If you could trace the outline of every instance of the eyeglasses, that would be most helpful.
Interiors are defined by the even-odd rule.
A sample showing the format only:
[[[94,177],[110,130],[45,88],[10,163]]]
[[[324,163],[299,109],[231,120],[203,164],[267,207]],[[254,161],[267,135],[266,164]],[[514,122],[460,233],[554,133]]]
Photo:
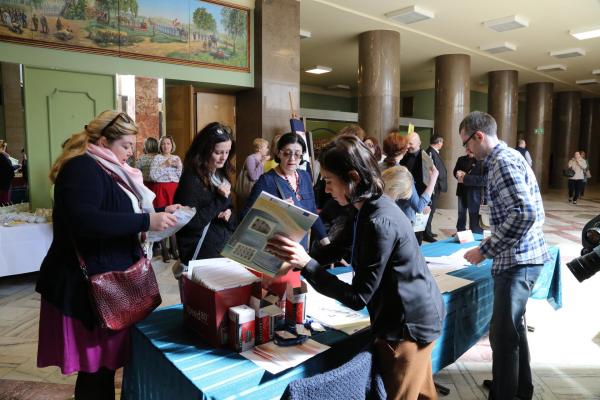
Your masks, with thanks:
[[[122,112],[118,114],[102,129],[101,134],[103,136],[107,129],[111,127],[119,118],[121,118],[127,123],[131,123],[133,122],[131,118],[126,113]],[[87,125],[85,127],[87,130]]]
[[[462,146],[466,148],[468,143],[478,131],[476,131],[472,133],[467,140],[462,143]]]
[[[280,151],[281,155],[286,158],[290,158],[293,156],[297,159],[301,159],[303,155],[303,153],[301,152],[294,152],[290,150],[286,150],[284,151]]]

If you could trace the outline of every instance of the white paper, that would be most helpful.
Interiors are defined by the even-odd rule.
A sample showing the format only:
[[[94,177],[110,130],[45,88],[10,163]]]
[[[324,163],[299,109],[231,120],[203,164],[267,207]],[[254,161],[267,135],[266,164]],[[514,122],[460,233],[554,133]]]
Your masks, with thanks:
[[[189,262],[187,273],[189,279],[213,291],[218,291],[251,284],[260,280],[260,278],[250,272],[241,264],[225,258],[214,258],[210,259],[194,260]]]
[[[451,292],[457,289],[468,285],[472,283],[473,281],[445,274],[441,274],[434,277],[434,281],[435,280],[441,293]]]
[[[177,219],[177,222],[175,226],[162,231],[151,231],[147,232],[147,240],[150,242],[157,242],[167,238],[173,235],[186,225],[194,216],[196,213],[196,209],[185,206],[176,210],[173,214]]]
[[[421,150],[422,162],[422,174],[423,182],[426,186],[428,184],[430,177],[430,167],[434,165],[432,158],[423,150]]]
[[[428,256],[424,257],[430,269],[441,266],[445,266],[450,268],[449,271],[453,270],[460,269],[466,266],[472,265],[464,258],[464,254],[468,251],[472,249],[478,247],[476,246],[466,248],[462,248],[451,254],[446,256]]]
[[[413,231],[416,232],[421,232],[425,230],[427,223],[429,215],[430,214],[416,213],[415,214],[415,222],[413,226]]]
[[[296,366],[317,355],[330,348],[330,346],[321,344],[311,339],[309,339],[302,344],[291,346],[279,346],[272,342],[269,342],[255,347],[247,351],[240,353],[245,358],[253,362],[258,366],[273,374],[276,374],[285,370]]]

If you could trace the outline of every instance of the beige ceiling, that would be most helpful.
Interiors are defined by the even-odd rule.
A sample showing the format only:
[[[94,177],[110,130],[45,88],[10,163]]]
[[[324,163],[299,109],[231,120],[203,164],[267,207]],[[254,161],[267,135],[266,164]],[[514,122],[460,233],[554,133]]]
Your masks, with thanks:
[[[334,68],[331,73],[316,76],[301,71],[301,84],[319,88],[337,84],[346,84],[356,88],[358,57],[358,33],[371,30],[397,30],[401,36],[401,91],[434,87],[434,58],[439,55],[460,53],[471,55],[471,89],[487,90],[487,71],[510,69],[518,70],[520,90],[528,82],[554,82],[555,91],[580,90],[584,97],[600,96],[600,84],[582,86],[574,84],[576,80],[595,78],[600,79],[600,75],[592,76],[592,69],[600,69],[600,38],[579,40],[568,34],[569,30],[600,25],[600,0],[344,0],[301,0],[301,29],[311,31],[312,37],[301,40],[301,69],[314,65],[325,65]],[[436,13],[434,19],[405,25],[387,19],[383,14],[416,4]],[[482,21],[518,14],[529,19],[529,27],[500,33],[484,27]],[[493,55],[479,50],[479,46],[505,41],[513,42],[518,50]],[[562,59],[551,57],[549,51],[576,47],[586,50],[586,56]],[[536,65],[559,64],[567,65],[568,71],[552,72],[536,72]]]

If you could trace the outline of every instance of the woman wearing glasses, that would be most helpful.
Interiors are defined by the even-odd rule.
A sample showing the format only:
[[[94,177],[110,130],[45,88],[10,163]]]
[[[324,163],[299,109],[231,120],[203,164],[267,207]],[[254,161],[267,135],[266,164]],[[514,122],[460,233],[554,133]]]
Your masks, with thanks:
[[[111,271],[123,271],[142,258],[139,233],[150,230],[159,231],[175,225],[177,219],[171,214],[178,206],[167,207],[167,212],[155,213],[151,203],[155,196],[143,183],[142,172],[126,165],[126,161],[132,154],[136,142],[137,126],[126,114],[111,110],[103,112],[86,125],[83,131],[72,136],[63,147],[63,152],[51,168],[50,179],[55,183],[53,217],[53,242],[41,266],[36,288],[41,296],[37,366],[59,366],[63,374],[78,373],[75,389],[75,399],[114,399],[114,372],[128,361],[130,354],[129,329],[114,331],[101,328],[90,303],[87,283],[78,263],[77,250],[86,264],[88,275]]]
[[[242,218],[248,211],[260,194],[263,191],[292,203],[299,207],[311,212],[317,213],[314,193],[312,185],[312,180],[308,172],[298,168],[303,161],[303,156],[307,151],[306,145],[302,137],[295,133],[285,133],[279,140],[276,146],[277,150],[275,160],[279,164],[275,168],[263,174],[254,185],[242,213]],[[291,272],[285,279],[274,281],[270,288],[274,293],[283,294],[287,281],[294,284],[299,282],[299,273]],[[311,231],[314,238],[324,244],[329,243],[324,225],[318,218]],[[304,237],[301,243],[304,248],[308,250],[308,237]]]
[[[231,162],[235,149],[230,129],[217,122],[212,122],[206,126],[196,135],[185,156],[182,175],[175,193],[175,201],[183,205],[196,208],[196,214],[191,221],[176,234],[181,262],[187,265],[193,258],[200,241],[202,242],[195,258],[202,259],[220,257],[221,251],[236,227],[236,221],[232,214],[231,187],[230,181],[234,171]]]

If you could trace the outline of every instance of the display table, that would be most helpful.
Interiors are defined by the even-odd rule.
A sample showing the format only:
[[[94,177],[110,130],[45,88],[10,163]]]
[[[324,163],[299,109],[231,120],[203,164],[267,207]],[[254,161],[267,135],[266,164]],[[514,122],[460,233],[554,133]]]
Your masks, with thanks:
[[[132,330],[132,360],[125,369],[122,391],[122,399],[170,399],[174,398],[197,399],[278,399],[290,381],[331,369],[348,359],[368,342],[370,332],[366,331],[350,336],[332,330],[313,336],[315,340],[330,345],[331,349],[294,368],[272,375],[236,353],[225,349],[213,349],[182,327],[182,305],[159,309]],[[452,363],[477,342],[488,330],[492,311],[493,283],[490,272],[491,264],[489,260],[477,267],[470,267],[451,273],[453,275],[473,280],[472,284],[443,295],[447,312],[442,335],[438,340],[432,354],[434,373]],[[551,248],[552,261],[546,264],[534,289],[533,298],[546,299],[557,309],[562,306],[559,252],[557,248]],[[423,253],[427,256],[449,255],[462,247],[473,247],[475,243],[461,245],[447,240],[423,246]]]
[[[0,226],[0,277],[4,276],[38,271],[43,260],[47,253],[53,238],[52,223],[29,223],[8,227]]]

